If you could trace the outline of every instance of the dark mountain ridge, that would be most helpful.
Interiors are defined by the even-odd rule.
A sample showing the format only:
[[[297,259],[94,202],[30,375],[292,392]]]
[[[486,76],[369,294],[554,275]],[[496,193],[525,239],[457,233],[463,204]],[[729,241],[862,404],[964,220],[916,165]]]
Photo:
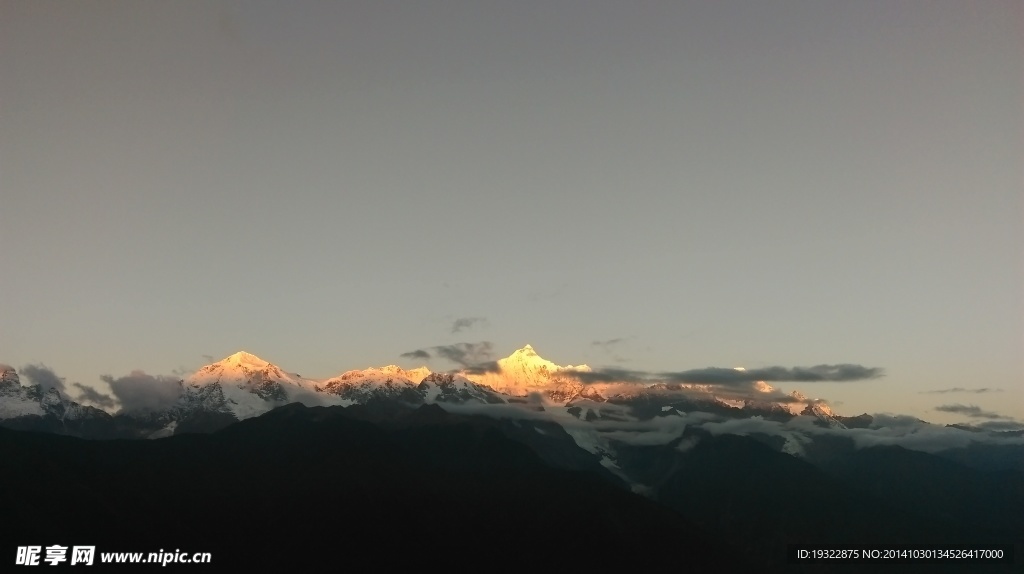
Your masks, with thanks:
[[[789,543],[1018,543],[1024,528],[1024,474],[1013,471],[986,472],[928,454],[891,447],[856,448],[844,438],[823,441],[801,458],[780,451],[777,436],[714,435],[690,426],[676,439],[661,445],[616,444],[618,471],[578,445],[560,425],[543,419],[505,419],[449,413],[437,405],[411,406],[397,401],[373,400],[348,407],[306,407],[296,403],[202,434],[181,434],[161,439],[93,441],[64,436],[0,429],[0,456],[6,465],[0,479],[0,512],[11,526],[10,545],[97,544],[99,551],[152,551],[175,548],[213,553],[219,565],[315,568],[381,547],[389,549],[379,557],[398,565],[422,565],[426,559],[455,555],[478,564],[519,568],[556,565],[607,569],[611,563],[642,567],[690,565],[702,569],[790,571],[784,555]],[[875,571],[871,565],[798,565],[803,571]],[[632,493],[624,474],[644,485],[645,497]],[[944,565],[928,564],[914,571],[943,571]]]
[[[378,425],[367,420],[367,410],[292,405],[209,434],[177,436],[150,441],[93,441],[0,429],[0,454],[5,462],[0,510],[14,530],[6,537],[10,545],[97,544],[98,550],[149,551],[173,548],[210,552],[220,566],[317,566],[368,553],[385,564],[420,564],[432,557],[455,556],[497,566],[600,564],[609,540],[617,551],[648,564],[667,565],[683,558],[695,564],[746,564],[744,559],[672,511],[621,488],[592,471],[559,469],[546,464],[531,447],[506,437],[495,424],[416,410]]]

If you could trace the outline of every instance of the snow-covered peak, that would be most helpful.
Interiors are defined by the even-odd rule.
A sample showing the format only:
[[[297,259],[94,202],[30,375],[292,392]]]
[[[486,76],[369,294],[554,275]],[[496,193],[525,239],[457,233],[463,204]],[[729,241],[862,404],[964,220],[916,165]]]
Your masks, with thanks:
[[[324,381],[324,388],[331,388],[343,383],[361,384],[362,383],[381,384],[398,382],[411,383],[418,383],[431,373],[429,369],[425,367],[407,370],[395,365],[389,365],[384,367],[372,367],[361,370],[351,370]]]
[[[382,367],[373,367],[361,370],[352,370],[327,380],[317,387],[317,391],[337,396],[345,400],[363,403],[375,397],[384,398],[393,398],[412,403],[422,403],[422,393],[418,392],[417,384],[432,373],[425,367],[409,370],[393,365]]]
[[[0,363],[0,386],[5,386],[20,387],[20,379],[15,369],[8,365]]]
[[[270,363],[256,356],[245,351],[239,351],[220,361],[222,363],[253,369],[263,369],[270,365]]]
[[[404,369],[395,365],[389,365],[382,367],[368,369],[378,371],[382,373],[401,376],[408,378],[413,382],[419,382],[425,377],[431,374],[431,372],[428,368],[424,366],[412,369]]]
[[[572,366],[574,365],[560,366],[545,359],[538,354],[531,345],[527,344],[522,348],[517,350],[507,357],[496,361],[503,372],[510,375],[522,374],[551,373],[569,370],[590,372],[590,367],[586,365]]]
[[[845,429],[846,427],[837,416],[825,402],[821,400],[811,400],[800,414],[806,416],[811,416],[815,417],[820,425],[832,428],[836,428]]]
[[[506,403],[507,399],[487,386],[478,384],[459,374],[449,373],[431,373],[420,382],[417,388],[423,395],[424,403],[454,403],[477,402],[488,404],[499,403]]]
[[[800,392],[795,390],[788,394],[793,400],[779,404],[785,408],[793,415],[804,415],[817,417],[830,423],[837,420],[836,415],[826,403],[820,399],[812,399]]]
[[[534,349],[530,344],[526,344],[525,346],[513,352],[511,356],[525,355],[526,356],[538,356]]]
[[[205,385],[224,381],[242,382],[251,380],[255,376],[264,379],[270,379],[299,385],[297,378],[286,373],[277,366],[245,351],[241,351],[214,363],[203,367],[185,380],[186,384],[193,385]]]
[[[313,382],[284,371],[279,367],[247,352],[242,351],[202,368],[184,380],[184,393],[181,401],[189,408],[198,404],[207,409],[233,413],[239,420],[258,415],[276,406],[297,400],[302,391],[313,392],[315,387]]]
[[[820,417],[834,418],[838,415],[822,400],[813,400],[815,401],[810,401],[802,414],[813,414]]]
[[[565,385],[570,382],[573,387],[582,386],[568,374],[573,371],[590,372],[590,367],[586,365],[572,366],[574,365],[561,366],[545,359],[538,354],[531,345],[527,344],[507,357],[497,360],[498,372],[489,372],[482,374],[466,374],[467,378],[474,382],[505,393],[522,396],[534,392],[558,391],[560,395],[566,393]]]
[[[4,419],[27,415],[36,415],[41,416],[45,414],[41,404],[42,394],[41,388],[37,385],[29,387],[23,387],[16,371],[7,365],[0,365],[0,419]]]
[[[105,412],[97,408],[84,406],[64,396],[55,387],[45,390],[38,384],[22,386],[15,370],[7,365],[0,364],[0,420],[27,416],[50,417],[59,420],[62,427],[65,421],[89,418],[90,419],[109,417]]]
[[[445,384],[452,384],[458,382],[472,382],[462,375],[451,373],[432,373],[422,379],[421,383],[438,385]]]

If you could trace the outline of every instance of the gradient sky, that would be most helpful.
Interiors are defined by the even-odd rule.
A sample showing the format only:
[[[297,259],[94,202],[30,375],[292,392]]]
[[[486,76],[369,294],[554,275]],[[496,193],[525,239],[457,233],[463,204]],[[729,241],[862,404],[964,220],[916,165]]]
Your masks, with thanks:
[[[553,362],[647,370],[853,363],[885,369],[885,377],[864,382],[778,385],[830,400],[841,414],[893,411],[945,423],[969,419],[932,410],[940,404],[965,404],[1024,420],[1024,89],[1024,4],[1014,1],[603,2],[599,1],[348,2],[59,2],[0,0],[0,363],[45,364],[66,379],[106,389],[100,374],[186,372],[242,348],[311,378],[387,363],[415,366],[399,354],[434,345],[491,340],[499,357],[527,343]],[[1001,392],[924,394],[955,388],[999,388]]]

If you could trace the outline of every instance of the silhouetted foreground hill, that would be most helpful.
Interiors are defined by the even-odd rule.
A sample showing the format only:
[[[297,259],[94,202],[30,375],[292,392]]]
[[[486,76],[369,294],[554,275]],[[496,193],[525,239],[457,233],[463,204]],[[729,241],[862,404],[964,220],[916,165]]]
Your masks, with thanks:
[[[299,569],[439,566],[443,568],[643,570],[666,567],[696,571],[903,572],[1014,571],[1017,565],[790,565],[785,560],[786,544],[1017,542],[1024,531],[1024,475],[1013,471],[987,472],[922,453],[891,447],[857,449],[837,443],[817,464],[777,451],[761,437],[709,434],[693,428],[667,445],[622,447],[618,461],[651,490],[649,499],[629,492],[626,482],[581,448],[557,423],[454,415],[433,404],[414,408],[392,401],[371,401],[363,406],[307,408],[296,403],[208,434],[185,434],[157,440],[88,441],[70,437],[0,429],[0,515],[5,526],[6,565],[13,564],[17,545],[97,545],[97,552],[211,552],[210,569]]]
[[[489,568],[607,565],[611,553],[640,567],[673,564],[744,567],[746,560],[666,508],[622,489],[594,473],[553,469],[528,447],[505,436],[494,423],[448,415],[429,410],[375,422],[367,409],[313,408],[291,405],[209,435],[186,435],[151,441],[93,441],[0,429],[0,454],[4,463],[0,508],[8,533],[5,544],[12,565],[16,545],[95,544],[98,551],[150,551],[178,549],[213,553],[213,567],[292,568],[376,564],[383,568],[445,564]]]

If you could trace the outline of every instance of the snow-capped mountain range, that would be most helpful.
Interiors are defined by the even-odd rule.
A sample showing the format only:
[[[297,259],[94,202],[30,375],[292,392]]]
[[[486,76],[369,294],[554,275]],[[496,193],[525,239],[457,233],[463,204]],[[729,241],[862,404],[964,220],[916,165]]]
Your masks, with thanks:
[[[766,530],[801,539],[830,526],[843,537],[850,516],[873,529],[907,514],[902,505],[913,493],[947,492],[947,502],[967,492],[959,514],[938,516],[964,533],[995,518],[1008,535],[1019,533],[1020,481],[1006,482],[1014,471],[1024,471],[1024,437],[988,434],[880,416],[839,417],[824,402],[762,383],[735,385],[595,382],[589,366],[558,366],[527,346],[484,368],[452,373],[387,366],[348,371],[326,379],[307,379],[247,352],[237,352],[180,380],[164,379],[159,383],[176,388],[163,407],[124,409],[115,414],[75,403],[54,389],[23,385],[16,370],[0,366],[0,427],[93,439],[164,439],[168,440],[76,440],[0,430],[18,493],[62,483],[55,476],[116,477],[121,481],[103,497],[100,485],[71,481],[74,503],[60,505],[79,513],[80,499],[100,505],[89,514],[101,516],[124,494],[140,488],[112,517],[135,525],[161,508],[190,508],[196,518],[173,523],[164,540],[222,515],[208,508],[227,509],[230,524],[238,524],[237,508],[255,508],[245,524],[315,524],[285,512],[280,520],[266,520],[266,511],[296,506],[320,511],[324,499],[335,501],[347,520],[353,507],[368,509],[357,530],[378,533],[390,523],[368,523],[366,517],[402,516],[410,507],[431,533],[437,530],[437,516],[456,516],[444,532],[480,521],[479,508],[530,507],[538,497],[508,498],[532,478],[553,496],[538,505],[579,522],[606,516],[607,496],[593,496],[595,484],[611,484],[646,498],[644,509],[659,503],[745,540],[760,540]],[[39,510],[42,489],[30,505],[14,504],[19,525],[52,513]],[[192,489],[169,505],[137,511],[163,491],[180,495],[183,476]],[[248,503],[270,492],[299,492],[308,498],[254,506]],[[861,508],[885,509],[872,496],[891,501],[896,512],[865,516]],[[815,500],[815,513],[789,512],[794,502]],[[892,475],[916,485],[891,494]],[[894,522],[891,532],[914,532],[927,521],[912,527]],[[580,477],[579,484],[555,488],[552,481]],[[564,506],[571,493],[580,494],[586,505]],[[784,544],[776,540],[761,551],[773,557]],[[311,536],[288,526],[300,546]],[[489,522],[506,523],[508,512],[500,509]],[[432,511],[421,512],[424,497],[436,503]],[[614,522],[633,526],[636,512]],[[205,476],[231,489],[210,489]],[[674,549],[678,537],[655,546]],[[599,538],[614,530],[603,526],[594,531]],[[245,551],[251,555],[251,538],[243,533]],[[934,508],[933,501],[922,502],[917,508]],[[862,484],[876,490],[859,495]]]
[[[589,366],[560,366],[540,356],[529,344],[496,362],[497,368],[483,373],[436,373],[425,367],[406,369],[393,365],[349,371],[325,380],[303,378],[247,352],[241,351],[200,369],[182,381],[183,392],[179,407],[185,410],[200,409],[230,413],[240,420],[258,415],[282,404],[300,402],[308,406],[361,404],[373,399],[397,399],[411,404],[434,403],[471,403],[492,404],[518,402],[530,398],[550,407],[571,406],[575,401],[585,400],[598,403],[626,401],[638,395],[665,391],[667,387],[605,384],[585,385],[572,374],[592,372]],[[677,385],[678,389],[688,391],[704,401],[720,405],[766,412],[784,412],[794,415],[805,414],[827,418],[833,424],[835,416],[825,404],[795,392],[780,401],[775,388],[761,382],[757,387],[765,397],[743,402],[716,397],[711,390],[695,385]]]
[[[1022,442],[1019,437],[996,437],[923,423],[908,428],[903,420],[886,422],[866,414],[855,417],[838,416],[821,400],[811,399],[796,391],[787,394],[761,381],[742,392],[722,392],[714,386],[676,383],[585,383],[588,366],[561,366],[545,359],[528,344],[485,369],[435,373],[425,367],[406,369],[393,365],[348,371],[327,379],[307,379],[242,350],[177,381],[178,390],[163,407],[120,411],[114,414],[75,402],[54,389],[23,385],[15,369],[0,365],[0,426],[98,439],[117,438],[160,438],[178,434],[216,431],[241,420],[253,418],[286,404],[300,403],[308,407],[399,404],[410,406],[437,405],[449,413],[500,419],[540,436],[566,434],[598,464],[641,492],[650,486],[630,463],[638,449],[661,445],[683,450],[691,447],[696,437],[735,434],[756,436],[780,451],[799,457],[815,456],[815,446],[838,436],[856,446],[893,443],[932,453],[948,444],[963,446],[993,440]]]
[[[388,366],[349,371],[326,379],[308,379],[243,351],[206,366],[180,381],[161,380],[179,391],[165,407],[112,414],[72,402],[54,389],[22,385],[16,370],[0,367],[0,426],[89,438],[171,438],[151,441],[81,441],[0,430],[11,468],[41,473],[14,472],[23,493],[40,484],[50,489],[60,476],[117,477],[121,481],[103,497],[100,485],[73,481],[72,494],[102,506],[90,512],[99,515],[124,493],[140,488],[112,517],[125,517],[166,490],[181,495],[182,476],[191,488],[173,507],[192,508],[195,518],[173,523],[171,532],[194,532],[196,519],[205,524],[219,514],[206,509],[221,504],[235,525],[239,507],[256,509],[246,523],[258,523],[269,509],[286,508],[296,500],[254,507],[247,502],[277,491],[305,493],[297,507],[320,509],[322,500],[344,501],[346,512],[365,503],[371,517],[388,517],[421,507],[424,497],[438,503],[431,512],[416,513],[433,532],[439,516],[463,507],[478,521],[480,507],[529,507],[537,497],[507,498],[530,479],[548,487],[565,477],[587,477],[575,485],[555,488],[541,506],[579,518],[594,499],[604,505],[607,496],[594,496],[593,485],[607,483],[647,496],[646,504],[669,504],[677,512],[690,512],[705,525],[730,516],[724,531],[755,524],[745,539],[755,539],[795,516],[798,525],[837,525],[841,534],[850,515],[868,525],[889,524],[888,515],[864,517],[858,510],[865,505],[854,486],[880,484],[884,496],[889,477],[912,475],[923,492],[993,492],[973,499],[990,505],[949,523],[971,529],[965,519],[998,517],[1009,534],[1019,532],[1018,513],[1000,510],[1020,499],[1019,481],[1001,487],[1009,471],[1021,468],[1024,438],[992,440],[976,432],[926,425],[876,425],[870,416],[847,418],[835,414],[822,402],[760,383],[716,394],[714,386],[667,383],[585,383],[588,366],[557,366],[528,346],[484,369],[448,373]],[[784,512],[804,497],[819,502],[830,514]],[[231,485],[226,505],[223,493],[195,475]],[[858,474],[875,459],[881,481]],[[50,518],[38,505],[13,505],[14,509]],[[583,496],[586,506],[562,507],[571,492]],[[938,456],[892,447],[898,444],[933,450]],[[287,513],[269,524],[306,522]],[[633,525],[636,513],[616,522]],[[990,483],[986,470],[1003,473]],[[251,539],[243,535],[246,551],[251,553]],[[504,509],[492,520],[508,520]],[[893,532],[913,531],[897,523]],[[959,444],[983,446],[947,450]],[[58,450],[34,452],[47,444]],[[780,543],[765,551],[774,556]],[[674,548],[674,539],[658,546]],[[946,443],[944,454],[934,447]]]
[[[173,432],[176,421],[198,412],[219,413],[240,420],[259,415],[281,405],[297,402],[310,406],[361,404],[374,399],[396,399],[408,403],[487,404],[520,403],[529,398],[550,407],[571,407],[579,401],[591,404],[628,402],[640,395],[667,395],[674,389],[689,391],[690,401],[744,409],[753,412],[813,415],[832,426],[842,425],[828,406],[794,391],[784,402],[771,399],[775,389],[764,383],[757,385],[766,398],[741,402],[719,397],[697,385],[651,386],[602,384],[586,385],[572,374],[592,372],[588,365],[560,366],[540,356],[529,344],[496,362],[497,369],[481,373],[436,373],[425,367],[406,369],[393,365],[348,371],[325,380],[304,378],[243,350],[202,368],[180,381],[181,393],[178,402],[160,413],[123,413],[162,421],[168,432]],[[37,386],[22,386],[14,368],[6,367],[0,374],[0,420],[30,416],[67,418],[101,417],[107,414],[98,409],[81,405],[53,389],[45,392]]]
[[[409,370],[393,365],[348,371],[327,379],[304,378],[243,350],[202,368],[179,381],[180,395],[176,402],[158,411],[116,413],[123,420],[145,421],[143,435],[154,438],[179,432],[184,420],[187,428],[201,419],[198,430],[256,416],[282,405],[296,402],[311,406],[364,404],[373,400],[397,400],[408,404],[491,405],[529,403],[540,409],[577,413],[588,420],[623,416],[615,413],[640,398],[666,407],[663,412],[687,412],[703,405],[743,411],[745,416],[760,414],[811,415],[831,426],[842,425],[825,404],[794,393],[780,403],[778,392],[769,385],[759,384],[765,399],[742,402],[719,397],[698,385],[583,384],[575,374],[592,372],[588,365],[562,366],[541,357],[530,344],[495,362],[496,368],[480,373],[458,372],[433,372],[425,366]],[[38,386],[23,386],[15,369],[5,366],[0,375],[0,419],[12,427],[58,430],[70,419],[109,419],[111,415],[99,409],[82,405],[52,389],[45,392]]]
[[[242,351],[203,368],[182,381],[183,392],[177,408],[185,412],[201,410],[229,413],[239,420],[255,416],[281,405],[297,402],[310,406],[318,406],[362,404],[374,399],[393,399],[413,404],[455,402],[503,403],[507,400],[493,389],[476,383],[459,374],[433,373],[425,367],[408,370],[392,365],[349,371],[325,380],[309,379],[290,373],[252,354]]]

